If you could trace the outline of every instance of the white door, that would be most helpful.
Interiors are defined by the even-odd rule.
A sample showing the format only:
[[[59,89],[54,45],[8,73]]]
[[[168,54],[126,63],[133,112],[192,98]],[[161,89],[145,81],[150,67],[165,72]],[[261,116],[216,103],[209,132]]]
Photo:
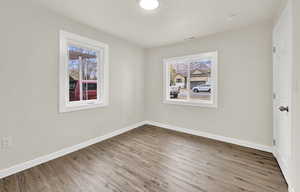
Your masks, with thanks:
[[[277,24],[274,29],[273,34],[273,44],[274,48],[273,55],[273,87],[274,95],[273,106],[274,128],[274,135],[275,155],[286,178],[289,182],[289,170],[291,151],[291,103],[292,81],[292,25],[291,8],[290,3],[283,12]]]

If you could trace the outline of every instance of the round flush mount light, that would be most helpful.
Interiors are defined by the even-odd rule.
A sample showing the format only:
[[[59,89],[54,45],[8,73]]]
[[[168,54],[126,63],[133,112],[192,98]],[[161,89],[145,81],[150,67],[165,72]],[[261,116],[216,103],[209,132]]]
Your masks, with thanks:
[[[146,10],[153,10],[158,8],[159,6],[159,1],[157,0],[139,0],[139,3],[140,7]]]

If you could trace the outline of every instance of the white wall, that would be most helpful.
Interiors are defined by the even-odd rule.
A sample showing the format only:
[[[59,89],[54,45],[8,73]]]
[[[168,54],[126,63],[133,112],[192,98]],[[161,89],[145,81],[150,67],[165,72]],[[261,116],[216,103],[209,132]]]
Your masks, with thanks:
[[[6,151],[0,151],[0,170],[25,161],[33,159],[105,134],[140,121],[144,119],[143,73],[144,57],[144,49],[122,40],[48,11],[39,7],[32,6],[29,1],[9,0],[11,1],[1,1],[0,12],[0,43],[0,85],[1,89],[0,102],[0,138],[10,135],[13,139],[13,145],[11,149]],[[61,114],[58,113],[58,74],[59,34],[60,29],[72,32],[107,43],[110,47],[110,105],[107,107]]]
[[[238,139],[268,146],[272,146],[272,49],[272,37],[272,22],[266,22],[257,25],[251,26],[237,30],[213,35],[199,39],[162,47],[154,48],[146,50],[146,61],[145,72],[146,78],[145,83],[146,119],[148,120],[177,126],[206,132],[214,134]],[[164,104],[162,103],[163,87],[163,67],[162,62],[163,58],[193,54],[211,51],[218,50],[219,54],[219,107],[216,109]]]

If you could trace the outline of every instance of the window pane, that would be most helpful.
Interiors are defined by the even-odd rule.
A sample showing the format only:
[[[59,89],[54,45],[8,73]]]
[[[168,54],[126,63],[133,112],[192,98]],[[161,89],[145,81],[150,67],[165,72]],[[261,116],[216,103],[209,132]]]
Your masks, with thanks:
[[[80,94],[78,82],[79,78],[79,65],[80,67],[79,60],[77,59],[69,59],[68,65],[69,75],[69,101],[71,102],[76,101],[80,101]]]
[[[69,94],[70,102],[74,101],[87,100],[93,100],[97,99],[97,62],[98,62],[97,57],[97,52],[93,50],[70,45],[68,49],[69,53],[69,80],[70,84],[69,85],[70,89]]]
[[[170,99],[179,100],[186,100],[187,98],[187,80],[188,70],[188,66],[186,63],[182,62],[179,62],[175,63],[169,64],[169,73],[170,77],[169,88],[169,97]]]
[[[190,69],[189,73],[190,79],[190,100],[193,101],[210,101],[211,99],[212,86],[211,83],[211,77],[212,61],[208,59],[203,59],[201,60],[192,60],[190,64]]]
[[[90,54],[91,57],[89,58],[84,58],[82,61],[82,69],[83,89],[83,100],[93,100],[97,99],[97,58],[95,54],[93,58]]]

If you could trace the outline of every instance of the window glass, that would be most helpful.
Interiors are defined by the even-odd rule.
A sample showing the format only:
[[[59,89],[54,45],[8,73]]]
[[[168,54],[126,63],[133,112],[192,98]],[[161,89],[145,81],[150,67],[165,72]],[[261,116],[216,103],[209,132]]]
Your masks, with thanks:
[[[97,82],[98,76],[97,78],[98,71],[97,67],[98,65],[97,52],[93,50],[72,45],[69,45],[68,49],[69,61],[69,101],[71,102],[75,101],[88,100],[97,100],[97,88],[98,80]]]
[[[166,59],[164,60],[165,74],[164,76],[165,80],[165,94],[164,103],[175,104],[191,105],[209,107],[217,107],[217,76],[218,52],[210,52],[208,53],[203,53],[196,55],[185,56]]]
[[[190,61],[189,75],[189,79],[190,87],[189,85],[190,100],[193,101],[199,101],[203,100],[206,101],[210,101],[211,99],[211,94],[212,90],[211,83],[211,67],[212,63],[211,60],[207,59],[196,59]]]
[[[68,64],[69,76],[69,101],[71,102],[76,101],[80,101],[80,98],[79,93],[80,95],[78,83],[79,77],[80,76],[79,73],[80,70],[79,69],[80,67],[79,58],[71,58],[72,54],[72,53],[69,48],[69,60]]]
[[[184,62],[174,62],[169,65],[169,73],[170,77],[169,88],[169,98],[175,100],[186,100],[188,95],[187,90],[187,81],[188,69],[188,65]]]

